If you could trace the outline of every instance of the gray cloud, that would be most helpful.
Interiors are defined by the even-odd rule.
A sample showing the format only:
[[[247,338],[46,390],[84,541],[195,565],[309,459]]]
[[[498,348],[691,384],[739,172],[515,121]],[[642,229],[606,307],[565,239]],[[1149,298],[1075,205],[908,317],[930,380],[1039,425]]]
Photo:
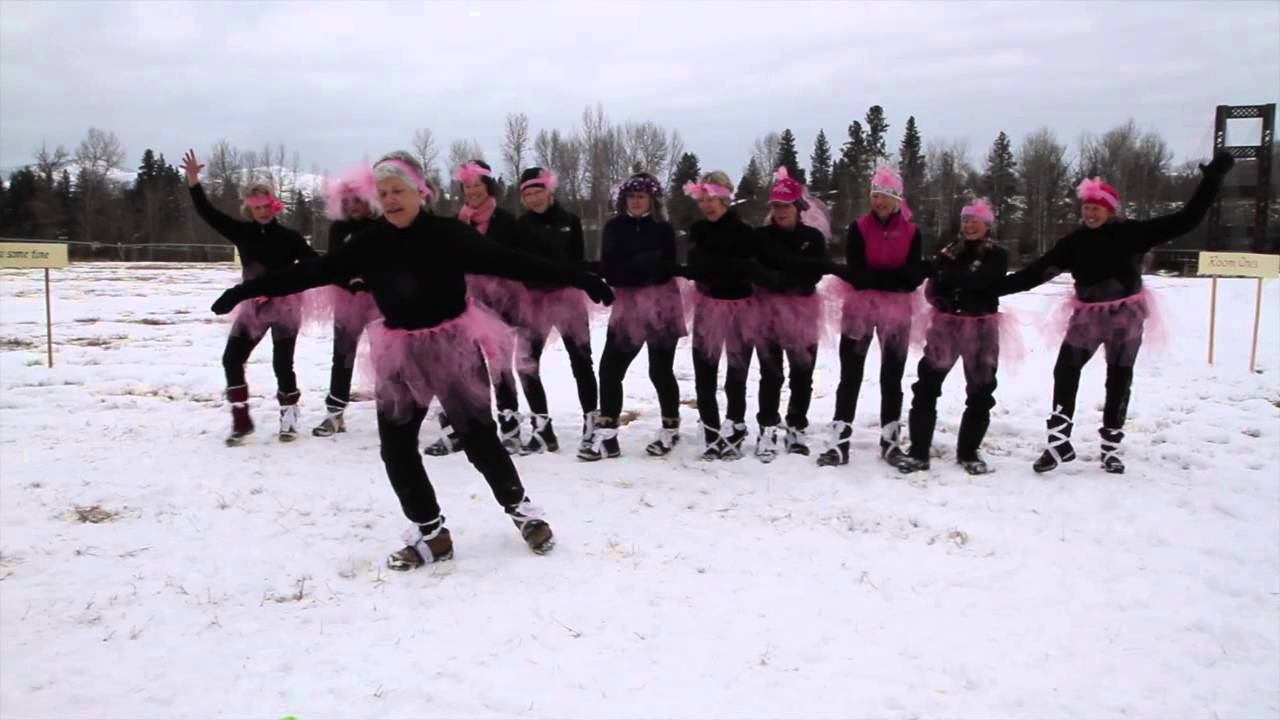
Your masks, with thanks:
[[[1280,2],[978,3],[425,3],[26,3],[7,0],[0,7],[0,168],[25,164],[42,141],[73,146],[91,125],[116,131],[129,151],[131,165],[148,146],[175,160],[188,145],[203,151],[220,137],[247,148],[280,141],[301,154],[305,166],[337,170],[407,143],[415,127],[431,126],[442,141],[473,137],[496,159],[505,113],[526,112],[535,129],[574,126],[584,106],[600,101],[613,120],[650,120],[679,129],[705,166],[740,172],[755,137],[790,126],[806,152],[820,127],[838,146],[848,125],[874,103],[886,107],[894,146],[908,115],[915,115],[926,139],[968,139],[972,159],[979,159],[1000,129],[1017,138],[1044,124],[1072,143],[1086,130],[1101,131],[1131,118],[1164,134],[1179,158],[1204,156],[1209,149],[1214,105],[1276,101],[1280,91]]]

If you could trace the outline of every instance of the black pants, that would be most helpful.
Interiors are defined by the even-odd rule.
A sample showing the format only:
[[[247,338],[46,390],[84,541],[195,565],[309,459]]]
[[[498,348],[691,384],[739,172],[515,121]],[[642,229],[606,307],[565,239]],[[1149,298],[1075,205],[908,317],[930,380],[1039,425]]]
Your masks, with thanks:
[[[901,383],[905,368],[909,342],[909,332],[896,332],[887,336],[878,329],[874,332],[878,338],[881,355],[880,382],[881,396],[880,422],[882,426],[900,419],[903,402]],[[872,338],[870,334],[856,340],[842,335],[839,346],[840,376],[836,397],[834,419],[848,423],[853,422],[864,371],[866,358]]]
[[[1143,316],[1135,314],[1117,316],[1112,323],[1098,329],[1073,319],[1060,350],[1054,370],[1053,404],[1066,416],[1073,418],[1082,368],[1101,346],[1104,350],[1106,369],[1103,427],[1110,429],[1122,429],[1126,419],[1136,358],[1142,342]]]
[[[246,385],[245,364],[265,335],[250,336],[243,326],[233,325],[231,333],[227,340],[222,360],[227,386],[232,387]],[[277,381],[277,390],[281,393],[297,392],[297,379],[294,370],[294,355],[297,337],[296,333],[277,326],[271,326],[270,331],[272,339],[273,368]]]
[[[913,399],[909,415],[910,453],[913,458],[928,459],[937,418],[937,403],[945,379],[958,360],[962,360],[966,386],[966,404],[958,435],[956,458],[961,462],[974,460],[990,423],[990,411],[995,406],[994,393],[997,387],[999,343],[998,324],[993,321],[980,327],[972,346],[961,347],[956,339],[938,337],[932,328],[922,358],[918,366],[918,381],[912,385]],[[957,320],[951,322],[986,322],[978,320]]]
[[[718,431],[720,424],[720,415],[717,394],[718,370],[719,361],[724,350],[723,346],[703,347],[695,337],[692,355],[695,377],[695,388],[700,420],[707,427]],[[746,411],[746,385],[752,354],[754,349],[749,343],[729,347],[724,389],[726,396],[726,419],[736,423],[744,422]]]
[[[349,402],[352,380],[359,341],[362,331],[353,334],[334,324],[333,351],[329,393],[330,397],[340,402],[344,405]]]
[[[381,455],[389,479],[400,501],[404,513],[411,522],[421,525],[435,520],[441,513],[434,489],[427,475],[418,446],[418,433],[427,412],[426,407],[417,407],[407,421],[397,423],[379,409],[377,422],[381,445]],[[524,500],[524,488],[510,457],[499,441],[496,426],[485,397],[483,407],[463,393],[447,393],[437,398],[456,424],[455,431],[460,435],[467,460],[484,476],[498,502],[506,508]],[[476,379],[487,385],[488,377]]]
[[[676,346],[676,339],[649,340],[641,344],[632,345],[625,342],[611,329],[607,334],[599,371],[600,378],[601,416],[616,419],[622,411],[623,399],[623,380],[630,365],[639,354],[642,344],[648,346],[649,376],[657,393],[663,418],[678,418],[679,391],[673,368]]]
[[[779,413],[781,390],[783,383],[783,360],[784,352],[789,370],[789,384],[790,394],[786,418],[787,425],[798,430],[808,428],[807,414],[810,406],[813,389],[814,362],[817,352],[817,345],[812,346],[803,353],[785,350],[777,344],[757,351],[760,367],[760,374],[757,421],[762,426],[777,426],[782,420]]]
[[[540,376],[540,361],[546,342],[546,335],[530,331],[522,331],[519,337],[517,355],[517,372],[531,411],[536,414],[548,414],[546,394]],[[562,333],[562,339],[569,356],[572,372],[577,385],[579,401],[584,415],[597,409],[599,392],[593,364],[589,337],[581,345]]]

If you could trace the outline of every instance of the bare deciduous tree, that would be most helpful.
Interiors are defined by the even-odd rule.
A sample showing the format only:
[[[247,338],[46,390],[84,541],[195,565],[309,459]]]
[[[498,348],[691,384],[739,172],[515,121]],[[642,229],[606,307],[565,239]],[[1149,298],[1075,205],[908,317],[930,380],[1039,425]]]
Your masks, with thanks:
[[[419,128],[414,133],[411,144],[414,155],[422,166],[427,177],[432,178],[438,185],[439,181],[439,170],[437,166],[439,158],[439,150],[436,145],[435,138],[432,130],[428,128]]]
[[[70,163],[71,154],[64,146],[58,145],[54,150],[49,150],[43,141],[41,146],[35,153],[37,171],[45,185],[46,190],[53,187],[55,180],[55,175]]]
[[[115,133],[94,128],[90,128],[85,139],[79,144],[75,157],[80,170],[79,180],[81,220],[85,240],[92,241],[101,198],[106,195],[109,171],[120,168],[125,158],[125,151]]]
[[[1055,134],[1049,128],[1042,128],[1028,135],[1021,143],[1018,154],[1018,170],[1025,193],[1029,248],[1040,254],[1048,250],[1054,228],[1063,218],[1069,168],[1066,146],[1058,142]]]
[[[776,168],[776,163],[781,140],[779,134],[775,132],[770,132],[762,138],[758,138],[753,145],[752,156],[763,173],[771,176]]]
[[[530,142],[528,117],[522,113],[506,115],[505,131],[502,148],[504,165],[508,176],[512,182],[517,180],[520,173],[523,169]]]

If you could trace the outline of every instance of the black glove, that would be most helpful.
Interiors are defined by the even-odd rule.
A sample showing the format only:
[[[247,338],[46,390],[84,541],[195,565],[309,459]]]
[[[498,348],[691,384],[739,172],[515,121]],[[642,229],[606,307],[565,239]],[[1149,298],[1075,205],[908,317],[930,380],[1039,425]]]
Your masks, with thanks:
[[[670,272],[672,277],[691,279],[685,266],[681,266],[677,264],[670,265]]]
[[[1228,151],[1219,150],[1208,165],[1202,164],[1198,166],[1206,178],[1221,180],[1231,170],[1235,163],[1235,159]]]
[[[607,306],[612,304],[614,300],[614,293],[605,281],[597,275],[587,272],[583,272],[578,275],[573,284],[587,294],[593,302]]]
[[[225,315],[229,313],[241,302],[246,299],[241,286],[238,285],[223,292],[216,301],[212,304],[211,309],[216,315]]]

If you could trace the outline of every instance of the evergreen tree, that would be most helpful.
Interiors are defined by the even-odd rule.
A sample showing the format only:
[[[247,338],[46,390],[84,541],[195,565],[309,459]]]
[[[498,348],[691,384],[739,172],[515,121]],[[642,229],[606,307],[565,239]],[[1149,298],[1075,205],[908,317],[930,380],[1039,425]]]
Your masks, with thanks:
[[[867,203],[867,185],[870,179],[872,166],[867,144],[867,138],[860,122],[854,121],[848,128],[849,139],[843,145],[839,164],[839,172],[836,177],[837,188],[843,198],[841,220],[847,221],[860,214]]]
[[[905,191],[908,196],[923,189],[925,169],[925,163],[922,154],[922,141],[914,117],[910,116],[906,124],[899,152],[899,169],[904,181]]]
[[[749,162],[740,180],[734,197],[734,201],[753,201],[759,197],[765,182],[757,162],[754,156]]]
[[[823,197],[833,189],[832,164],[831,148],[823,130],[821,128],[814,143],[814,149],[812,153],[809,178],[810,191],[817,197]]]
[[[1011,198],[1017,194],[1017,184],[1016,163],[1010,139],[1002,130],[994,141],[987,157],[985,172],[982,178],[982,191],[988,195],[998,224],[1003,220],[1010,219]]]
[[[795,136],[790,129],[785,129],[781,136],[776,163],[778,167],[785,167],[791,177],[802,183],[806,182],[804,171],[799,165]],[[766,168],[765,172],[772,174],[776,168]]]
[[[696,182],[701,174],[698,157],[692,153],[684,153],[680,158],[673,173],[668,212],[671,223],[679,230],[685,230],[697,219],[698,214],[696,202],[684,194],[683,187],[687,182]]]
[[[889,127],[882,107],[878,105],[872,105],[868,110],[865,118],[867,125],[865,148],[869,159],[869,163],[873,168],[883,160],[887,160],[886,138]]]

